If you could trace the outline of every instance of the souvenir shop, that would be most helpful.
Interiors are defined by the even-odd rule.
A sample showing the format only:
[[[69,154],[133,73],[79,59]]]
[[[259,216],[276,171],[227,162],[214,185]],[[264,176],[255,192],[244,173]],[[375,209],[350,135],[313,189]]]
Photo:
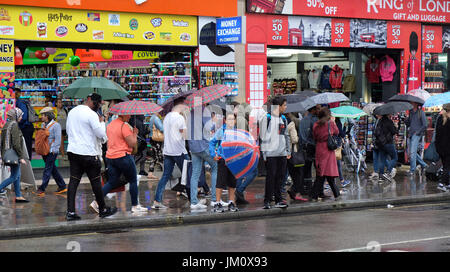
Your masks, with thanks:
[[[129,98],[155,102],[161,104],[172,95],[198,87],[199,79],[193,70],[194,53],[198,45],[198,16],[136,13],[118,11],[98,11],[75,9],[63,9],[52,6],[48,8],[0,5],[0,38],[4,44],[11,46],[11,67],[2,70],[2,94],[1,121],[4,125],[6,111],[15,105],[14,87],[22,89],[21,98],[29,100],[37,113],[45,106],[54,107],[56,113],[56,99],[61,98],[65,107],[69,109],[81,103],[81,99],[62,97],[63,90],[77,79],[85,77],[105,77],[116,82],[129,92]],[[33,153],[32,165],[39,168],[42,163],[40,156]],[[209,13],[200,7],[196,10],[190,9],[193,15],[201,15]],[[221,12],[225,15],[235,15],[235,8],[226,8]],[[34,123],[34,127],[39,127],[41,123]]]
[[[335,1],[247,0],[247,45],[246,49],[247,83],[246,99],[253,107],[261,107],[269,95],[288,94],[309,90],[320,92],[342,92],[350,98],[352,105],[361,108],[368,103],[387,102],[389,98],[397,94],[403,94],[415,89],[422,88],[432,94],[448,90],[448,47],[450,43],[450,35],[446,26],[450,21],[445,11],[419,8],[419,2],[408,12],[405,6],[403,12],[412,16],[399,17],[387,6],[376,6],[377,13],[371,11],[366,1],[346,1],[339,4]],[[367,116],[357,121],[358,128],[357,141],[361,148],[370,151],[372,140],[374,118]],[[396,138],[396,145],[399,153],[405,153],[406,136],[404,122],[407,111],[393,116],[393,121],[399,125],[400,131]],[[429,121],[426,142],[430,142],[437,109],[426,109]],[[406,156],[400,155],[400,161],[407,160]]]

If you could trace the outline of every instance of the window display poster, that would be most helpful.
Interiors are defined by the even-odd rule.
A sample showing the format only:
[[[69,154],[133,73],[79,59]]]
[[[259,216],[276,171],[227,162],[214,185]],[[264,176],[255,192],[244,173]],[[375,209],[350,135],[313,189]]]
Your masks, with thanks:
[[[422,29],[422,52],[425,53],[441,53],[442,51],[443,45],[443,38],[442,40],[443,35],[442,26],[438,26],[424,25]]]
[[[332,46],[331,45],[331,18],[306,17],[296,16],[289,16],[289,45],[294,46],[328,47]]]
[[[350,47],[350,20],[346,19],[334,19],[333,17],[332,21],[331,42],[332,47]]]
[[[372,20],[352,19],[350,21],[350,46],[357,48],[387,48],[387,22],[382,20],[376,21]]]

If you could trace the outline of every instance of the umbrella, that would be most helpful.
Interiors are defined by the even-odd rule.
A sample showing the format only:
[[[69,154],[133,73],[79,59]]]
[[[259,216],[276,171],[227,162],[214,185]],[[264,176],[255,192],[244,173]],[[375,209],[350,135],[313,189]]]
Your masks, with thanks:
[[[415,96],[420,98],[424,101],[425,101],[431,97],[430,93],[422,89],[414,89],[407,93],[410,95]]]
[[[230,93],[233,89],[225,85],[217,84],[215,85],[214,85],[197,90],[186,98],[186,104],[191,108],[203,105],[220,98],[224,97]]]
[[[444,104],[450,103],[450,92],[444,92],[446,93],[442,93],[431,96],[430,98],[426,100],[424,105],[422,106],[427,107],[441,106]]]
[[[182,97],[186,97],[194,93],[197,89],[193,89],[188,91],[178,93],[168,98],[161,106],[164,109],[161,111],[161,115],[165,115],[171,111],[174,105],[173,106],[173,102],[177,99]]]
[[[146,102],[139,100],[132,100],[130,101],[122,102],[115,105],[109,110],[110,113],[118,115],[145,115],[149,114],[156,113],[162,110],[162,107],[161,107],[154,103],[150,102]]]
[[[378,115],[385,115],[398,113],[403,111],[410,110],[413,108],[412,104],[408,102],[403,102],[395,101],[393,102],[389,102],[383,105],[376,108],[373,112],[373,114]]]
[[[282,97],[286,99],[287,100],[287,104],[291,104],[295,103],[300,102],[308,98],[313,96],[318,95],[318,93],[313,91],[308,90],[306,91],[301,91],[297,93],[284,95]]]
[[[389,101],[407,102],[412,102],[420,104],[424,104],[425,101],[422,99],[418,97],[412,95],[406,94],[402,94],[398,95],[395,95],[390,98],[389,97]]]
[[[87,77],[78,79],[68,86],[63,92],[63,96],[71,98],[75,98],[82,99],[86,98],[89,94],[94,93],[101,95],[103,100],[124,99],[129,95],[127,91],[121,86],[115,82],[107,79],[103,77]]]
[[[330,109],[332,116],[342,118],[352,118],[354,119],[367,115],[367,113],[360,109],[352,106],[342,106],[334,108]]]
[[[375,108],[379,107],[380,106],[384,104],[381,103],[371,103],[367,104],[367,105],[363,107],[363,111],[367,113],[368,114],[372,115]]]
[[[224,137],[221,144],[223,148],[223,154],[226,164],[229,169],[237,179],[245,177],[250,174],[256,169],[258,165],[259,155],[259,148],[256,142],[249,132],[240,129],[230,130],[226,129],[224,132]]]

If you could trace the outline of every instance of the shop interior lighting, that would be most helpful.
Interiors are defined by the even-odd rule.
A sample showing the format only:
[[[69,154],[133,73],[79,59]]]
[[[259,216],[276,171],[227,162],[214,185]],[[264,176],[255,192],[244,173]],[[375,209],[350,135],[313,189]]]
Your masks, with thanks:
[[[267,51],[267,55],[268,57],[277,58],[288,58],[292,56],[292,55],[301,54],[311,54],[315,53],[326,52],[322,50],[314,50],[294,49],[274,49],[268,48]]]

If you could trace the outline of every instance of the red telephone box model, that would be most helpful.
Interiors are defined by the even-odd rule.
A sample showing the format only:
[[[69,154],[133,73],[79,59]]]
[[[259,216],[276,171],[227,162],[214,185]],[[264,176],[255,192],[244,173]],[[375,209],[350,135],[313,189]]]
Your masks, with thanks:
[[[274,13],[276,5],[276,2],[280,0],[251,0],[249,1],[248,2],[248,9],[250,12],[269,13]]]
[[[297,28],[292,28],[294,29],[289,29],[289,45],[301,46],[303,42],[302,41],[302,32],[301,30]]]

